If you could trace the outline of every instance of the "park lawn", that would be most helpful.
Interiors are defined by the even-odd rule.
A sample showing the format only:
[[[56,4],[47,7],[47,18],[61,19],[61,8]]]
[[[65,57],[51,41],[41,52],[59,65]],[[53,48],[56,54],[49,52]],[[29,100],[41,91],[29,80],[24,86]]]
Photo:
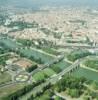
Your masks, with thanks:
[[[44,74],[45,74],[49,77],[55,74],[56,74],[56,72],[49,68],[47,68],[43,70]]]
[[[11,75],[10,75],[6,72],[5,71],[2,75],[0,72],[0,84],[1,84],[11,81]]]
[[[36,81],[40,81],[45,80],[46,77],[44,73],[41,71],[42,72],[38,72],[32,76],[35,82]]]

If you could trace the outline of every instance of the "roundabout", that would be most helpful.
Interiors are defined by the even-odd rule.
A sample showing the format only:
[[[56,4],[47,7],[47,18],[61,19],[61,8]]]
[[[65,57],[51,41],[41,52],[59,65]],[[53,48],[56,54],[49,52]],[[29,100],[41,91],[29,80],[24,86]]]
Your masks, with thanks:
[[[29,75],[26,73],[20,73],[14,77],[14,80],[18,82],[26,82],[30,79],[30,75]]]

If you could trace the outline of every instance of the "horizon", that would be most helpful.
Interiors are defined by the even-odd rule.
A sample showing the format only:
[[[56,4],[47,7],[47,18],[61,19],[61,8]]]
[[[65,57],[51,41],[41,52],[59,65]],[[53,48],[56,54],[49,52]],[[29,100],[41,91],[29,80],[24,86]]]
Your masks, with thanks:
[[[36,0],[2,0],[4,1],[0,0],[0,6],[3,7],[8,7],[6,6],[10,7],[23,8],[28,8],[33,9],[40,8],[45,6],[49,6],[54,7],[55,6],[59,7],[64,6],[79,7],[83,7],[81,6],[85,7],[89,7],[94,8],[92,7],[97,8],[98,8],[97,5],[98,5],[98,1],[96,0],[91,1],[93,0],[81,0],[83,1],[79,0],[78,1],[76,0],[53,0],[55,1],[51,0],[42,0],[44,1]]]

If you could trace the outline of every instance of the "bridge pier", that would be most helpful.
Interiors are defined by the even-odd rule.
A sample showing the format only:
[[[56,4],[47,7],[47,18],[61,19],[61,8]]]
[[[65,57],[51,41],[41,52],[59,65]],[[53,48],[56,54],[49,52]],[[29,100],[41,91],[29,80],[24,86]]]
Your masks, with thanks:
[[[70,70],[68,73],[69,77],[71,74]]]
[[[71,73],[78,69],[80,67],[79,63],[77,66],[69,71],[68,74],[71,75]]]

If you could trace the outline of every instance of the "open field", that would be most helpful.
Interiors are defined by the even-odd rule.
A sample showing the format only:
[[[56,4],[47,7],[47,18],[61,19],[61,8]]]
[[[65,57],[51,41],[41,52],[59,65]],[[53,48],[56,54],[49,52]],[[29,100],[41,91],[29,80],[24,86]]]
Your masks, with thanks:
[[[38,72],[35,74],[33,76],[34,81],[41,81],[45,79],[46,78],[45,74],[41,71],[42,72]]]
[[[56,72],[49,68],[47,68],[42,71],[49,77],[55,74],[56,74]]]

